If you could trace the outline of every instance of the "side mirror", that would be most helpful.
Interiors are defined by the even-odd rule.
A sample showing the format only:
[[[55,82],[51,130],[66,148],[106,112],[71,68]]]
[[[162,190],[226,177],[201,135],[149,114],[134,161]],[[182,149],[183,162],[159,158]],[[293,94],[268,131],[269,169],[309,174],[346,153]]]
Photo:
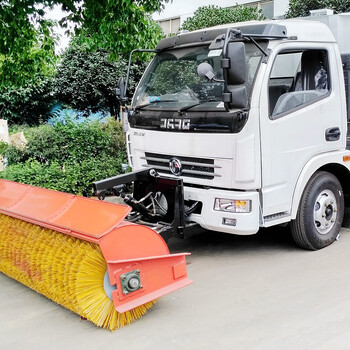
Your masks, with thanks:
[[[214,72],[213,67],[208,63],[204,62],[200,64],[199,65],[197,68],[197,74],[201,77],[209,80],[210,81],[220,82],[224,82],[224,80],[217,79]]]
[[[214,71],[212,66],[208,63],[204,62],[200,64],[199,65],[197,69],[197,73],[201,78],[205,78],[209,80],[213,80],[215,77]]]
[[[121,101],[125,101],[126,95],[125,87],[126,87],[124,78],[120,78],[118,84],[118,88],[116,88],[116,93],[117,99]]]
[[[227,110],[234,108],[246,108],[248,103],[248,99],[247,90],[245,86],[243,85],[232,85],[228,87],[228,92],[224,93],[223,94],[223,101]]]
[[[246,57],[245,44],[242,42],[230,42],[225,40],[223,51],[223,57],[221,60],[221,66],[224,71],[225,85],[223,95],[223,100],[227,111],[233,108],[246,108],[248,103],[247,88],[243,85],[246,81],[247,72]],[[229,29],[226,35],[229,38]]]
[[[246,80],[247,71],[246,58],[245,46],[243,42],[228,42],[226,50],[226,57],[222,61],[222,67],[227,73],[227,85],[233,85],[244,84]]]

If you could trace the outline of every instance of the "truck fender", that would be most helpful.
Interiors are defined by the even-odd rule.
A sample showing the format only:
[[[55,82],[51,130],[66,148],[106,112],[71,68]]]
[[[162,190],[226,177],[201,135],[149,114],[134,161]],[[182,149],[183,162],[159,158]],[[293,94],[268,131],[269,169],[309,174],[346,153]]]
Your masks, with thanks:
[[[318,155],[313,158],[306,163],[301,172],[297,180],[295,188],[293,193],[291,213],[291,219],[295,219],[296,217],[300,201],[306,185],[314,173],[322,167],[334,165],[343,167],[349,173],[349,168],[344,164],[343,157],[345,155],[350,156],[350,151],[335,151],[337,152],[326,153]],[[334,174],[336,177],[337,175],[335,172]]]

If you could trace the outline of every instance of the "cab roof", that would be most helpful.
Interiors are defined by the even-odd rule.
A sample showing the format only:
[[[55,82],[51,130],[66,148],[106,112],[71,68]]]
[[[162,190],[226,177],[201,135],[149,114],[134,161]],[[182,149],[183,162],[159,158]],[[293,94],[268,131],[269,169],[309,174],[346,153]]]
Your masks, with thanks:
[[[315,21],[298,20],[295,19],[291,20],[257,21],[252,21],[228,24],[212,27],[191,32],[181,33],[175,36],[161,40],[155,50],[160,51],[165,49],[209,43],[219,36],[225,34],[228,28],[233,28],[239,30],[245,35],[258,39],[274,39],[278,38],[283,39],[293,38],[294,40],[308,42],[335,42],[335,38],[326,24]]]

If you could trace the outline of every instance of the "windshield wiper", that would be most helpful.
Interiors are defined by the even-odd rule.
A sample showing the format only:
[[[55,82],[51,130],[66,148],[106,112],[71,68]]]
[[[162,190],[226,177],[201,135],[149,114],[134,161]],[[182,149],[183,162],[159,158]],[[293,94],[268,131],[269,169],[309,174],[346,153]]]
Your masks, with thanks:
[[[183,107],[178,110],[178,113],[181,114],[185,111],[186,111],[190,109],[199,105],[205,104],[205,103],[209,102],[218,101],[215,99],[210,99],[206,100],[200,101],[194,104],[186,106]]]
[[[154,100],[148,103],[137,106],[133,109],[136,111],[142,109],[150,105],[161,102],[178,102],[178,100],[173,100],[170,99],[166,100]]]

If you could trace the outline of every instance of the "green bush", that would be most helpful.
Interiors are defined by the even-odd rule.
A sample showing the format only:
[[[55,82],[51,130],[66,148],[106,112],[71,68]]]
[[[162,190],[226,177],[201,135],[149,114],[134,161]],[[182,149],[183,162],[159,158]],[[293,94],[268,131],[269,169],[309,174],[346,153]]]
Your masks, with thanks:
[[[95,181],[117,175],[122,172],[122,163],[126,163],[125,142],[120,123],[111,119],[107,123],[87,122],[77,125],[72,122],[65,124],[57,124],[53,126],[43,125],[37,128],[23,128],[28,140],[28,144],[25,150],[19,150],[13,147],[8,147],[4,154],[8,159],[9,165],[0,176],[6,179],[75,194],[91,196],[93,193],[91,184]]]
[[[104,156],[102,158],[96,159],[91,158],[78,162],[71,162],[61,165],[55,161],[48,164],[43,164],[35,160],[28,160],[23,163],[8,166],[2,175],[5,179],[18,182],[74,194],[89,196],[93,195],[93,189],[91,185],[94,181],[117,175],[122,171],[122,159],[114,159]]]
[[[28,144],[25,150],[17,150],[16,157],[20,157],[19,161],[23,162],[30,159],[38,161],[39,163],[46,164],[55,161],[61,164],[68,162],[80,162],[85,159],[92,158],[97,158],[103,155],[107,155],[112,158],[124,156],[124,139],[120,123],[110,118],[107,123],[91,122],[84,122],[76,125],[73,121],[68,121],[65,124],[59,123],[53,126],[47,125],[42,125],[36,128],[24,128],[24,132],[28,139]],[[9,158],[9,165],[14,164]],[[6,153],[7,158],[12,156]]]

